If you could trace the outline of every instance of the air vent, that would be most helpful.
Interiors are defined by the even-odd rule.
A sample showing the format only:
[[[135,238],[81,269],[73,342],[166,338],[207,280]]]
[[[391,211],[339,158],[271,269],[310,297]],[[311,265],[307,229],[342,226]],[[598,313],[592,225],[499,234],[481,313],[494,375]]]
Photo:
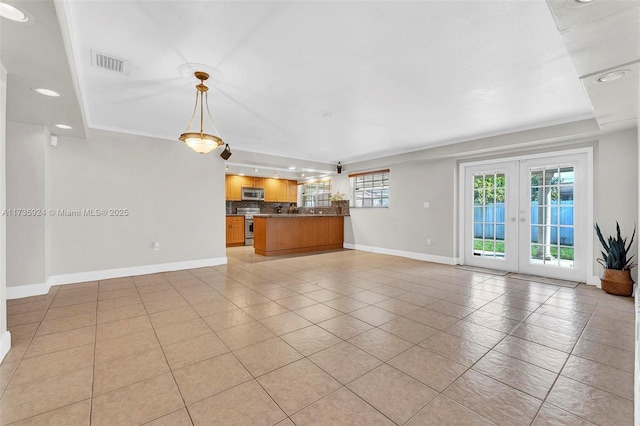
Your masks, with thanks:
[[[97,67],[124,74],[128,74],[128,61],[116,58],[112,56],[106,55],[92,50],[91,53],[92,65]]]

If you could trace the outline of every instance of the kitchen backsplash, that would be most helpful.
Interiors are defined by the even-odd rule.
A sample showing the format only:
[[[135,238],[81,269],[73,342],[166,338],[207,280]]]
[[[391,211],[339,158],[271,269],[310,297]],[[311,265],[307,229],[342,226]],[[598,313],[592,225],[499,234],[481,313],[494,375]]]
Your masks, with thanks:
[[[260,214],[292,213],[311,214],[329,214],[349,216],[349,200],[333,202],[331,206],[323,207],[296,207],[295,203],[250,201],[226,201],[226,214],[237,214],[237,208],[260,208]]]

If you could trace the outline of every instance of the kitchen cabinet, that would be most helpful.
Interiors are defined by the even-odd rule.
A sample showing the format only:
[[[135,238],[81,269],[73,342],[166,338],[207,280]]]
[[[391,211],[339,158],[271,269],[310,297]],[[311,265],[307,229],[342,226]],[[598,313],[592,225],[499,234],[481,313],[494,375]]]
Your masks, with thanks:
[[[226,196],[226,200],[233,201],[241,201],[241,190],[242,186],[243,178],[242,176],[234,175],[226,175],[225,182]]]
[[[279,179],[278,188],[278,202],[288,202],[289,197],[288,190],[288,182],[290,181]]]
[[[254,217],[254,250],[256,254],[265,256],[282,255],[295,253],[342,249],[344,244],[344,216],[305,215],[263,215]]]
[[[242,186],[245,187],[264,188],[264,178],[259,177],[243,176],[242,182]]]
[[[265,178],[265,201],[270,202],[295,203],[297,202],[297,182],[292,180]]]
[[[265,202],[297,203],[297,181],[292,180],[232,175],[226,175],[226,201],[241,201],[242,187],[256,187],[265,189]]]
[[[265,178],[265,202],[283,202],[286,200],[282,200],[281,193],[281,189],[283,181],[279,179],[269,178]]]
[[[240,246],[244,245],[244,230],[245,220],[244,216],[226,216],[226,247],[235,246]]]
[[[288,199],[287,201],[291,203],[297,203],[298,191],[298,186],[297,181],[288,181]]]
[[[233,175],[226,175],[225,180],[226,200],[231,201],[241,201],[242,187],[250,187],[265,188],[265,179],[261,177],[257,177]]]

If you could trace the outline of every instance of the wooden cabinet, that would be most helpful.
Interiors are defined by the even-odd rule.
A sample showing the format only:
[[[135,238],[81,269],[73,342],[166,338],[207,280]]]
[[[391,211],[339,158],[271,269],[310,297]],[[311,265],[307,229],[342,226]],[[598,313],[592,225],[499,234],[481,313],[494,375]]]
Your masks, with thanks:
[[[256,254],[265,256],[280,255],[304,252],[341,249],[344,242],[344,216],[324,216],[320,215],[295,217],[281,217],[275,216],[254,216],[254,249]]]
[[[264,178],[259,177],[243,176],[242,179],[242,185],[240,186],[247,187],[264,188]]]
[[[244,230],[245,220],[244,216],[226,216],[226,247],[235,246],[240,246],[244,245]]]
[[[279,202],[280,200],[278,199],[279,195],[279,190],[281,181],[278,179],[269,178],[265,178],[265,202]]]
[[[288,202],[293,203],[297,203],[298,191],[298,185],[296,181],[288,181]]]
[[[265,201],[270,202],[295,203],[297,202],[297,182],[290,180],[267,178],[265,178]]]
[[[233,201],[241,201],[241,192],[243,177],[236,175],[226,175],[225,181],[226,193],[226,200]]]
[[[233,175],[226,175],[225,180],[226,200],[231,201],[241,201],[242,187],[250,187],[265,188],[265,179],[261,177],[257,177]]]
[[[265,202],[297,203],[297,181],[291,180],[268,178],[234,175],[226,175],[225,183],[226,185],[226,201],[241,201],[242,187],[252,187],[265,188]]]
[[[288,181],[279,179],[278,188],[278,202],[288,202],[289,197],[288,190]]]

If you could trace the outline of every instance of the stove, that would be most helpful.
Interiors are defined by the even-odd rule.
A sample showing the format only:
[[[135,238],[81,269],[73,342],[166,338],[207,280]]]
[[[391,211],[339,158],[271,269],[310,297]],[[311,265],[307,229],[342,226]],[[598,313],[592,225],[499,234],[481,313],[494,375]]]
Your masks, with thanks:
[[[259,214],[260,212],[260,208],[237,208],[237,214],[246,216],[245,217],[245,219],[250,218],[248,219],[253,219],[253,215],[255,214]]]
[[[253,226],[254,222],[253,219],[253,215],[260,213],[260,208],[237,208],[237,214],[244,215],[245,217],[245,245],[252,246],[253,244]]]

